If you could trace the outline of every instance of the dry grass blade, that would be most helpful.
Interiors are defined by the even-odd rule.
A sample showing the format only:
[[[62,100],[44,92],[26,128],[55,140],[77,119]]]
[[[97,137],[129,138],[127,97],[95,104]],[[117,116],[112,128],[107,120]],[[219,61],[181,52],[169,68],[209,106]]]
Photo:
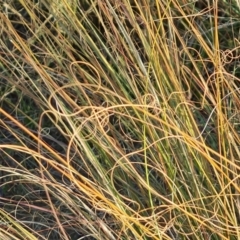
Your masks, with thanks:
[[[240,111],[239,30],[239,5],[237,1],[194,1],[180,0],[162,1],[108,0],[6,1],[0,0],[0,95],[0,239],[112,239],[152,239],[240,239],[240,203],[239,174]]]

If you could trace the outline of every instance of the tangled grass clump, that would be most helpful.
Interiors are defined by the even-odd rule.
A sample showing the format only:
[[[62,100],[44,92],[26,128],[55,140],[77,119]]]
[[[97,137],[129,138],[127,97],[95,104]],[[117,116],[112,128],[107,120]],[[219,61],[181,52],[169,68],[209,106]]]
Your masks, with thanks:
[[[239,166],[240,120],[239,27],[240,9],[237,1],[190,1],[186,0],[156,1],[103,0],[69,1],[65,0],[51,1],[8,1],[0,0],[1,35],[0,40],[0,149],[0,239],[74,239],[145,239],[240,239],[240,212]]]

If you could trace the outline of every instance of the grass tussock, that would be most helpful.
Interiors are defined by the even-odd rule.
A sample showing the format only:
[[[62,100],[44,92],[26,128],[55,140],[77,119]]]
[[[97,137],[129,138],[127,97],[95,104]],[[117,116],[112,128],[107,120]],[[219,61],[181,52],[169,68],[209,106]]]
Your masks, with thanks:
[[[0,182],[0,239],[112,239],[240,239],[240,190],[239,186],[240,134],[239,27],[240,7],[237,1],[189,1],[185,0],[159,1],[102,0],[10,1],[0,0],[1,35],[0,40]]]

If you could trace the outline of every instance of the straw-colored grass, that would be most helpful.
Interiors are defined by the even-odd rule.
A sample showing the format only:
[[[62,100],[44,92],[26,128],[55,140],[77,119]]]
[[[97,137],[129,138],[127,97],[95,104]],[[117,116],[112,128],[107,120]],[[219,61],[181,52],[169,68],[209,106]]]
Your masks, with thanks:
[[[239,36],[239,19],[240,11],[238,1],[215,1],[159,0],[151,1],[109,0],[69,1],[65,0],[47,1],[6,1],[0,0],[0,49],[0,191],[0,239],[100,239],[204,239],[240,239],[240,190],[239,186],[240,132]]]

